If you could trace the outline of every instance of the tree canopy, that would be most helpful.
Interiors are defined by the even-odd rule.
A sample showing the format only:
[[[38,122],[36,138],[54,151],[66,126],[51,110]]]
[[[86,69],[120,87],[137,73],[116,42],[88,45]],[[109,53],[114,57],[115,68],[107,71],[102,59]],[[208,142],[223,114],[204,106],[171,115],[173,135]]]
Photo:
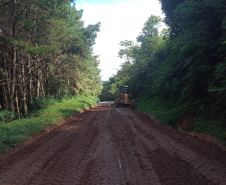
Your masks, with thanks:
[[[158,33],[158,25],[161,20],[159,17],[152,15],[144,25],[141,33],[137,38],[138,45],[128,40],[120,43],[126,48],[119,51],[119,56],[125,59],[125,63],[121,67],[121,68],[113,78],[112,88],[122,84],[132,86],[134,97],[144,97],[148,98],[159,97],[164,101],[176,102],[182,105],[189,101],[190,108],[186,109],[187,113],[183,112],[183,107],[179,111],[181,116],[190,112],[194,116],[202,112],[215,113],[220,114],[222,119],[226,120],[226,112],[224,111],[226,107],[226,31],[226,0],[202,0],[198,1],[192,0],[160,0],[165,17],[164,21],[169,29]]]
[[[32,101],[40,96],[64,96],[72,94],[86,94],[99,95],[101,84],[98,66],[99,62],[98,57],[93,54],[92,46],[95,44],[95,40],[100,29],[100,23],[86,27],[85,28],[82,19],[82,11],[76,9],[74,1],[66,0],[52,0],[48,1],[38,0],[1,0],[0,5],[0,63],[0,101],[1,109],[8,109],[19,115],[23,114],[27,114],[27,111],[32,110]]]

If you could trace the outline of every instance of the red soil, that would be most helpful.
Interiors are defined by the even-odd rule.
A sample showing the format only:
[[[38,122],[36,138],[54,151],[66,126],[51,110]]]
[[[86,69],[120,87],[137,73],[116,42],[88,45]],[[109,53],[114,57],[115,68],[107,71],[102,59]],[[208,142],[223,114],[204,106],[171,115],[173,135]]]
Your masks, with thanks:
[[[111,104],[97,106],[82,113],[78,113],[63,121],[53,128],[49,129],[33,138],[28,140],[25,144],[5,153],[0,156],[0,184],[3,185],[46,185],[51,184],[58,185],[83,184],[87,185],[92,184],[102,185],[115,184],[145,185],[153,184],[176,185],[180,184],[205,185],[226,185],[226,151],[214,143],[202,139],[198,136],[186,134],[154,123],[149,116],[128,108],[115,108]]]

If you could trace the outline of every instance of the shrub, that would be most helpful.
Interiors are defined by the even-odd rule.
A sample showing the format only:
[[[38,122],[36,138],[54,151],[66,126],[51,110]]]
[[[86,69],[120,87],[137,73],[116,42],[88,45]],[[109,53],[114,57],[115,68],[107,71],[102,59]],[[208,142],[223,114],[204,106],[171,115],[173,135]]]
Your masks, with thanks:
[[[33,97],[32,106],[32,111],[37,110],[44,108],[45,108],[45,97],[41,96],[40,97],[34,98]]]
[[[4,110],[0,112],[0,123],[6,123],[13,120],[15,118],[14,114],[7,110]]]

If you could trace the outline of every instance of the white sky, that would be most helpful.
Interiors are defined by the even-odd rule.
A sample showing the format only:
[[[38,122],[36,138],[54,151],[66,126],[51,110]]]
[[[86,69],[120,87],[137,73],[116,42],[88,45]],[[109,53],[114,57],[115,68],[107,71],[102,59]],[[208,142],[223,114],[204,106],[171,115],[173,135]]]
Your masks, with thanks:
[[[132,0],[129,2],[122,2],[111,5],[107,4],[97,5],[93,5],[89,3],[84,2],[76,3],[76,7],[78,10],[82,9],[84,10],[82,19],[85,23],[85,27],[90,24],[96,24],[97,22],[101,22],[101,27],[96,40],[96,45],[94,45],[94,53],[101,56],[99,57],[100,61],[101,77],[102,81],[108,81],[109,77],[110,77],[117,73],[118,69],[120,69],[120,65],[124,62],[124,59],[119,59],[118,54],[120,48],[119,43],[124,40],[131,40],[136,42],[136,38],[142,30],[144,24],[151,15],[155,15],[163,17],[160,4],[158,0]]]

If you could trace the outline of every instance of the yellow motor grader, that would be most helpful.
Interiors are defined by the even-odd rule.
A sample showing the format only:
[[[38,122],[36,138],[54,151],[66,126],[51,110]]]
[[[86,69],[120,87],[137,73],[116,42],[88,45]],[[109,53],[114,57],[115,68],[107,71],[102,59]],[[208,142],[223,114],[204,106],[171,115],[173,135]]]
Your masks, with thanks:
[[[128,86],[122,85],[120,88],[119,98],[116,98],[115,101],[115,106],[118,107],[121,105],[123,105],[130,106],[133,110],[135,107],[135,100],[131,100],[132,96],[131,94],[131,90]]]

